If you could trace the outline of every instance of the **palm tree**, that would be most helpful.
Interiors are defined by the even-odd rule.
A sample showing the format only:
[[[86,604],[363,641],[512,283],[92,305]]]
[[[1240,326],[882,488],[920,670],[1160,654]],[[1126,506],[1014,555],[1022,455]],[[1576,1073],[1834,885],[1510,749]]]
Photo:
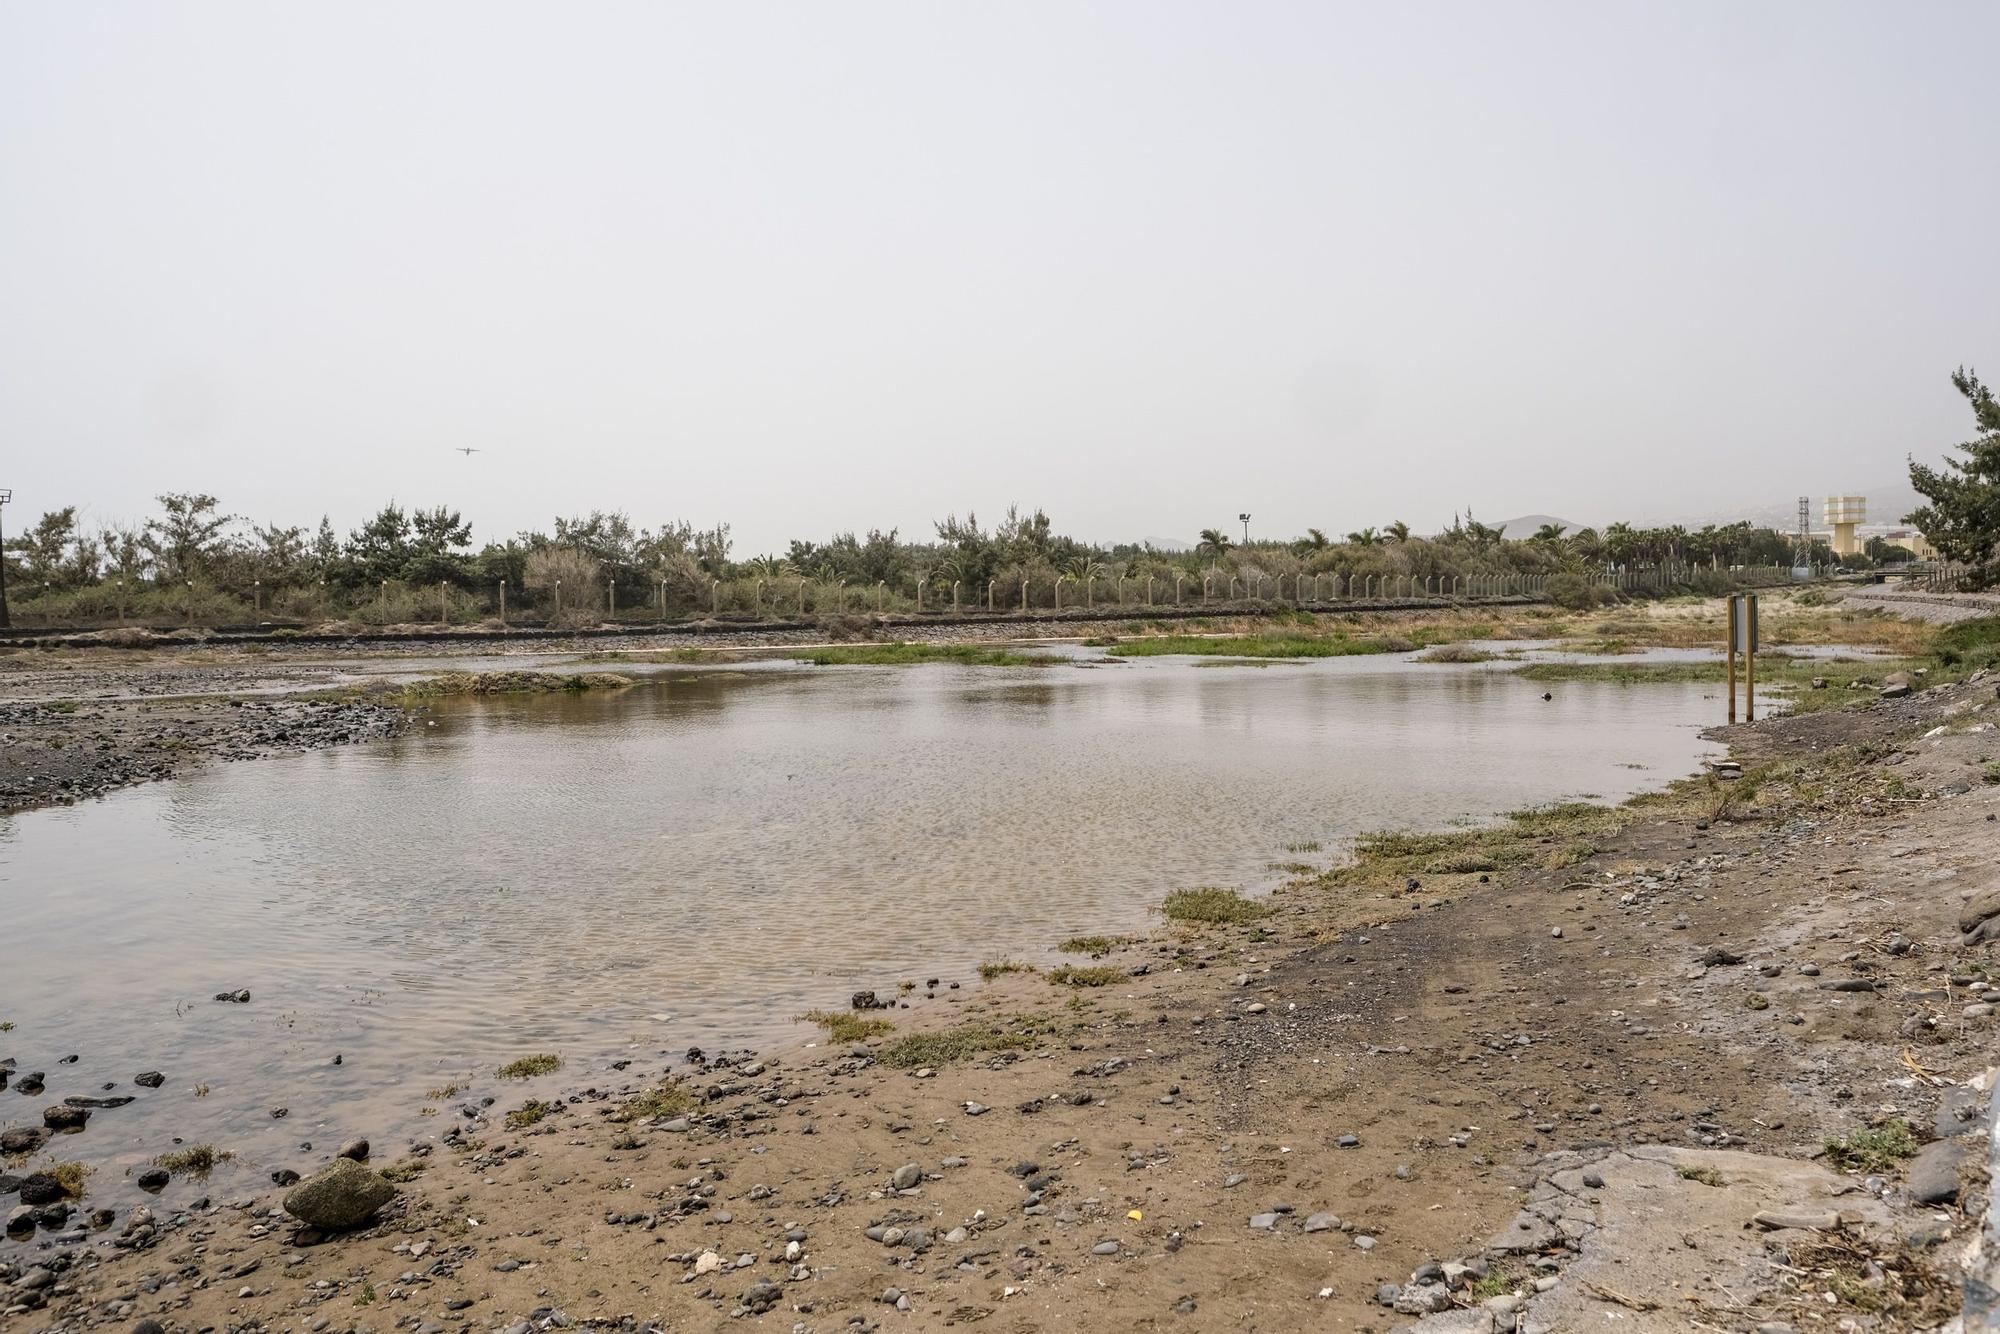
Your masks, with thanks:
[[[1375,528],[1370,527],[1347,534],[1347,541],[1352,544],[1365,547],[1371,547],[1377,545],[1382,541],[1381,537]]]
[[[1409,526],[1404,522],[1399,520],[1388,525],[1384,531],[1387,540],[1400,543],[1408,540],[1411,534]]]
[[[1202,530],[1196,549],[1198,555],[1205,554],[1211,558],[1211,570],[1222,556],[1230,550],[1233,544],[1228,536],[1221,530],[1212,528]]]
[[[1331,543],[1323,531],[1316,528],[1309,527],[1306,531],[1306,537],[1295,543],[1295,548],[1300,554],[1325,551]]]
[[[1564,536],[1564,526],[1559,523],[1547,523],[1540,526],[1529,540],[1535,543],[1545,545],[1553,544],[1561,541]]]

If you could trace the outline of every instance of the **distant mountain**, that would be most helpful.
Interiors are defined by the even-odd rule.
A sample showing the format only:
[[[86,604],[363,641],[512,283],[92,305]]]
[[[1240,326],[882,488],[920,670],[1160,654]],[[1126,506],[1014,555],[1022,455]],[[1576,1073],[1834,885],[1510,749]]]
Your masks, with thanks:
[[[1184,552],[1193,549],[1194,544],[1178,539],[1158,537],[1147,537],[1140,540],[1141,544],[1162,552]]]
[[[1839,487],[1810,494],[1810,526],[1816,530],[1823,528],[1822,509],[1826,494],[1863,495],[1866,499],[1867,524],[1901,525],[1904,517],[1925,502],[1911,487],[1906,476],[1890,480],[1877,479],[1876,484]],[[1665,524],[1679,524],[1690,528],[1747,521],[1753,525],[1790,533],[1797,528],[1797,496],[1759,499],[1736,508],[1719,508],[1694,515],[1678,516],[1661,521]],[[1838,477],[1821,482],[1823,486],[1840,483]]]
[[[1555,516],[1543,514],[1532,514],[1507,520],[1493,526],[1499,527],[1507,540],[1524,540],[1531,537],[1544,526],[1551,524],[1559,525],[1566,535],[1584,526]]]

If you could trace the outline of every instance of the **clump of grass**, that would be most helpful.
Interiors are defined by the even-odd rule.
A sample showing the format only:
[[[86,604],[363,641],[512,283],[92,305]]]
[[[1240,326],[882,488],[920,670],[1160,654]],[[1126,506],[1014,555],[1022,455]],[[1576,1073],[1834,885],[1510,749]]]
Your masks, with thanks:
[[[1842,1167],[1869,1172],[1881,1172],[1892,1168],[1897,1162],[1915,1155],[1920,1148],[1907,1121],[1896,1119],[1857,1131],[1845,1138],[1825,1140],[1824,1148],[1829,1160]]]
[[[464,1091],[465,1085],[456,1081],[451,1081],[433,1088],[427,1091],[426,1098],[435,1101],[441,1101],[449,1099]]]
[[[1315,854],[1322,851],[1322,846],[1320,842],[1313,840],[1285,844],[1285,852],[1296,854]]]
[[[936,1067],[957,1060],[967,1060],[989,1053],[1032,1049],[1055,1031],[1055,1022],[1042,1016],[1018,1015],[1003,1023],[977,1022],[934,1032],[909,1034],[884,1048],[881,1057],[884,1064],[896,1068]]]
[[[1080,967],[1065,964],[1054,969],[1048,975],[1048,980],[1053,984],[1093,988],[1111,985],[1126,980],[1129,975],[1124,969],[1110,966]]]
[[[14,1030],[15,1026],[14,1021],[0,1021],[0,1032],[8,1032]]]
[[[861,1016],[850,1012],[814,1010],[800,1016],[802,1021],[815,1024],[825,1029],[830,1040],[843,1043],[858,1042],[893,1031],[893,1025],[886,1020]]]
[[[1990,785],[2000,785],[2000,762],[1991,762],[1986,764],[1981,772],[1983,782]],[[0,1031],[4,1031],[5,1026],[0,1024]]]
[[[1436,858],[1429,862],[1425,869],[1434,874],[1473,874],[1491,872],[1498,869],[1498,865],[1492,856],[1475,851],[1462,851],[1447,854]]]
[[[1343,635],[1309,635],[1294,633],[1219,636],[1165,635],[1121,643],[1107,650],[1112,656],[1212,656],[1260,659],[1300,659],[1380,654],[1410,651],[1419,645],[1399,636],[1348,637]]]
[[[1002,648],[965,644],[916,643],[899,641],[885,644],[843,645],[797,651],[788,655],[793,659],[820,666],[839,665],[913,665],[942,662],[972,666],[1047,666],[1058,660],[1050,657],[1023,653]]]
[[[1162,911],[1171,920],[1190,923],[1231,924],[1247,923],[1267,915],[1271,910],[1267,904],[1247,899],[1237,891],[1211,886],[1172,891],[1163,902]]]
[[[1017,973],[1031,973],[1036,971],[1033,965],[1013,960],[1001,960],[981,963],[977,970],[980,977],[989,981],[1005,975]]]
[[[1469,1289],[1470,1296],[1477,1301],[1483,1301],[1513,1292],[1514,1283],[1512,1279],[1496,1271],[1491,1272],[1475,1281]]]
[[[1498,659],[1501,655],[1492,651],[1478,648],[1464,644],[1444,644],[1431,649],[1417,656],[1414,661],[1425,663],[1460,664],[1481,663]]]
[[[555,1054],[537,1054],[516,1059],[498,1068],[497,1075],[504,1079],[526,1079],[551,1073],[561,1068],[563,1064],[562,1056]]]
[[[627,1122],[676,1117],[690,1114],[700,1106],[700,1099],[679,1082],[670,1080],[656,1088],[627,1100],[610,1114],[610,1119],[617,1122]]]
[[[528,1101],[520,1107],[508,1112],[504,1118],[507,1128],[518,1130],[528,1128],[537,1124],[559,1109],[560,1104],[537,1099]]]
[[[1096,957],[1104,955],[1128,942],[1128,938],[1098,935],[1072,937],[1060,943],[1058,950],[1063,953],[1084,954]]]
[[[625,688],[635,683],[632,677],[606,672],[563,674],[516,671],[485,673],[449,672],[407,684],[401,693],[407,698],[418,699],[460,695],[491,695],[565,692],[570,693]]]
[[[423,1159],[412,1157],[393,1162],[379,1169],[380,1175],[392,1182],[400,1184],[414,1180],[424,1171],[427,1164]]]
[[[74,1161],[63,1161],[42,1169],[42,1172],[54,1179],[68,1198],[81,1199],[85,1192],[85,1183],[94,1170],[90,1165]]]
[[[1727,1183],[1718,1171],[1712,1168],[1688,1166],[1684,1165],[1676,1168],[1677,1175],[1683,1179],[1693,1181],[1714,1188],[1721,1188]]]
[[[152,1160],[154,1166],[161,1168],[176,1176],[206,1177],[222,1162],[229,1160],[234,1155],[209,1143],[189,1146],[160,1155]]]

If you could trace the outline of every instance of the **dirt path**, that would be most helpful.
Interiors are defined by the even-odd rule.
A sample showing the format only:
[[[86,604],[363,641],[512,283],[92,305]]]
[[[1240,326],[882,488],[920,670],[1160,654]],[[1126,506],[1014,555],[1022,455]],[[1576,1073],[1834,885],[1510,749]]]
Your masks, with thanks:
[[[2000,756],[1993,681],[1979,680],[1849,712],[1733,729],[1759,794],[1716,819],[1725,785],[1693,786],[1590,825],[1521,828],[1485,868],[1426,872],[1389,857],[1281,894],[1261,921],[1169,931],[1110,949],[1088,987],[1017,974],[983,987],[924,986],[895,1004],[894,1033],[762,1057],[656,1053],[574,1076],[567,1099],[526,1108],[501,1080],[439,1101],[436,1134],[373,1155],[402,1186],[373,1226],[329,1238],[299,1229],[268,1195],[209,1199],[199,1178],[175,1177],[146,1214],[58,1221],[0,1259],[0,1325],[47,1332],[158,1321],[168,1330],[527,1331],[579,1325],[623,1329],[1339,1330],[1687,1330],[1933,1329],[1957,1308],[1956,1258],[1987,1197],[1970,1143],[1993,1043],[1994,943],[1966,944],[1958,920],[1978,896],[2000,914],[1993,858],[2000,788],[1981,780]],[[1878,1158],[1851,1169],[1821,1149],[1831,1139]],[[905,1045],[911,1033],[942,1039],[929,1055]]]

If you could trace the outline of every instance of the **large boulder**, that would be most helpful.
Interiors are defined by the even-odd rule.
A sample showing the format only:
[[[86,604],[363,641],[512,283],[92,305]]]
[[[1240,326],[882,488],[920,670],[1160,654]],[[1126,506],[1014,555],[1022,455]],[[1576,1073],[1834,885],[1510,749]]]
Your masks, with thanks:
[[[1973,933],[1987,920],[2000,916],[2000,881],[1974,892],[1958,917],[1958,929],[1963,933]]]
[[[287,1193],[283,1200],[283,1209],[310,1227],[330,1231],[350,1229],[364,1224],[384,1205],[397,1194],[397,1188],[382,1175],[350,1159],[340,1158],[325,1170],[299,1184]]]

